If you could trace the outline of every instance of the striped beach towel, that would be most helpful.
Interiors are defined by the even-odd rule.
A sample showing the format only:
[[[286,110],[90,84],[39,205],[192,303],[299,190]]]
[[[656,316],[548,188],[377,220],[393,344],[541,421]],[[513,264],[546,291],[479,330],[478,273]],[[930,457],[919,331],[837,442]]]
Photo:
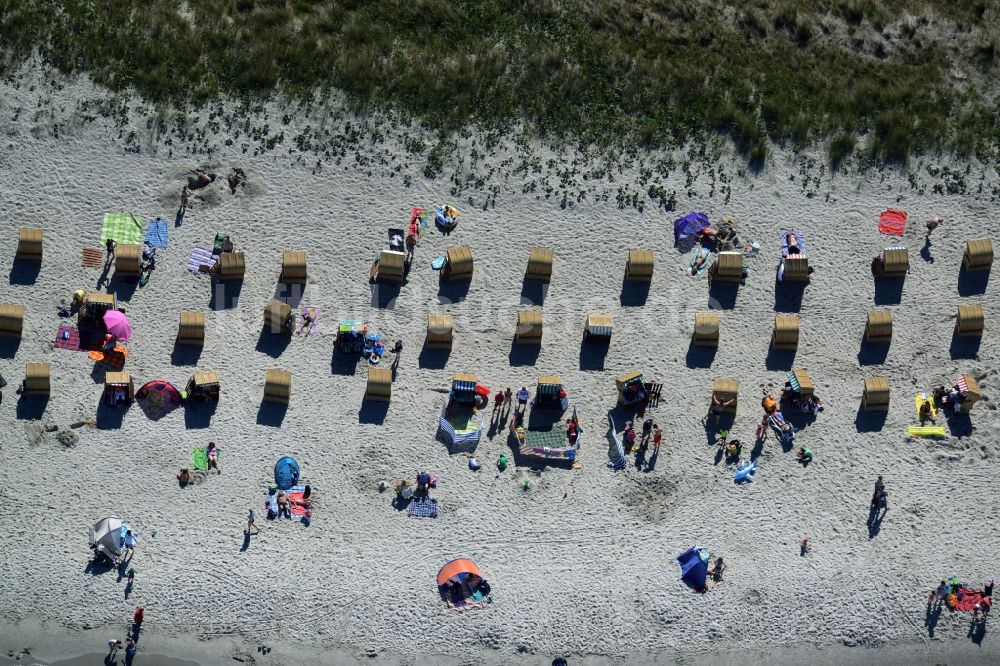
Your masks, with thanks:
[[[117,243],[141,245],[143,237],[143,223],[133,215],[118,213],[105,213],[103,221],[101,236],[101,244],[104,245],[109,238]]]
[[[83,248],[82,252],[81,263],[81,267],[98,268],[103,267],[105,262],[105,253],[103,250],[95,248]]]
[[[80,351],[80,334],[77,328],[67,324],[60,324],[57,333],[54,347],[73,351]]]
[[[167,248],[168,244],[168,234],[166,222],[158,218],[148,222],[145,240],[151,246],[157,248]]]
[[[195,274],[206,272],[215,265],[216,259],[211,250],[204,248],[195,247],[192,251],[191,255],[187,264],[187,270]],[[203,266],[207,268],[204,271],[200,268]]]

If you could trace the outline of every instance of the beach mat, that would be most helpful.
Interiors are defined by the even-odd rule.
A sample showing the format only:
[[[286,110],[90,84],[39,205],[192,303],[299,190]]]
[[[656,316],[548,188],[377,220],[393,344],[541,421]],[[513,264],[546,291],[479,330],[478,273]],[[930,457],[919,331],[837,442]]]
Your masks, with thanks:
[[[109,238],[120,244],[128,244],[141,245],[143,237],[143,225],[135,216],[121,213],[105,213],[103,221],[100,243],[104,245]]]
[[[79,330],[75,327],[67,324],[60,324],[57,333],[54,345],[57,348],[73,351],[80,351],[81,347],[80,336]]]
[[[106,352],[97,350],[88,353],[88,357],[110,370],[119,371],[123,369],[128,355],[128,349],[117,344],[114,349]]]
[[[940,425],[936,425],[932,426],[907,426],[907,434],[913,437],[945,437],[946,435],[944,426]]]
[[[425,499],[419,500],[415,498],[407,505],[407,514],[412,517],[437,518],[438,514],[438,509],[437,500],[433,499]]]
[[[933,400],[924,394],[918,392],[915,396],[915,407],[918,420],[920,417],[920,408],[924,402],[930,402],[930,415],[932,419],[937,419],[937,410]]]
[[[188,271],[197,274],[204,272],[200,267],[204,266],[210,270],[215,264],[216,258],[209,249],[197,247],[193,249],[186,267]]]
[[[147,228],[144,240],[151,246],[157,248],[167,248],[168,244],[168,232],[166,222],[159,219],[148,221]]]
[[[83,248],[81,259],[81,267],[98,268],[103,268],[105,261],[105,252],[96,248]]]
[[[956,601],[955,610],[958,611],[971,612],[983,598],[982,592],[978,590],[974,590],[970,588],[963,587],[959,588],[962,593],[962,599]]]
[[[907,212],[895,209],[886,209],[880,216],[878,226],[880,232],[888,235],[903,236],[907,221]]]
[[[192,466],[195,470],[206,471],[209,469],[208,462],[207,453],[205,449],[198,448],[194,448],[192,452]]]
[[[320,308],[316,307],[303,307],[300,311],[300,318],[304,318],[305,314],[310,310],[315,311],[315,318],[312,323],[309,330],[309,335],[317,334],[319,330],[319,322],[321,314]]]

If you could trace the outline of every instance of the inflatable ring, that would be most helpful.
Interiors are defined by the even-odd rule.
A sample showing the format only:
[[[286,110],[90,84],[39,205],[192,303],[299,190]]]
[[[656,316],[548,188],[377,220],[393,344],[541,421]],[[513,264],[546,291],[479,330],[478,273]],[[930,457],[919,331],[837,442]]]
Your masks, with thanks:
[[[436,222],[440,225],[451,230],[457,226],[457,219],[459,216],[459,211],[452,206],[448,205],[453,213],[453,217],[450,218],[445,216],[444,211],[444,206],[437,207],[435,217]]]

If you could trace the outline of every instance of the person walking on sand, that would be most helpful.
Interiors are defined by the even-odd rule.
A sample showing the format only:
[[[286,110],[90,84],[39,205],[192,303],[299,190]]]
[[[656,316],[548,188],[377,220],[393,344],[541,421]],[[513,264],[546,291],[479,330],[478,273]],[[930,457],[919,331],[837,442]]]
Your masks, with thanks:
[[[932,233],[936,228],[942,224],[943,220],[940,216],[933,216],[927,221],[926,226],[927,230],[925,238],[929,241],[930,237]]]
[[[658,425],[653,424],[653,453],[657,455],[662,439],[662,432]]]
[[[502,413],[504,398],[504,393],[498,390],[494,397],[494,403],[492,415],[495,419],[501,411]]]
[[[133,622],[137,630],[140,629],[144,619],[144,611],[143,607],[137,607],[134,614]]]
[[[646,419],[643,423],[642,430],[642,436],[641,441],[645,441],[648,442],[652,434],[654,423],[653,419],[651,417]]]
[[[137,545],[138,539],[134,533],[130,529],[125,531],[124,544],[126,554],[130,557],[134,555],[135,546]]]
[[[117,243],[111,238],[106,239],[106,250],[107,254],[106,259],[106,266],[111,264],[112,261],[115,256],[115,251]]]
[[[134,658],[137,652],[137,645],[134,639],[130,638],[125,648],[126,655],[127,659]]]
[[[256,518],[253,509],[249,509],[247,523],[247,527],[246,531],[247,535],[254,534],[259,534],[259,528],[256,526],[255,521]]]
[[[392,365],[392,369],[397,369],[400,363],[401,353],[403,349],[403,344],[402,340],[397,339],[392,350],[394,354],[394,359]]]
[[[871,505],[874,506],[877,504],[880,494],[880,493],[884,491],[885,486],[882,475],[879,475],[875,483],[874,491],[871,502]]]
[[[504,399],[506,407],[507,413],[509,413],[512,406],[512,390],[508,386],[504,392]]]
[[[518,401],[518,411],[522,413],[526,410],[526,406],[529,398],[529,392],[526,387],[522,386],[517,395]]]

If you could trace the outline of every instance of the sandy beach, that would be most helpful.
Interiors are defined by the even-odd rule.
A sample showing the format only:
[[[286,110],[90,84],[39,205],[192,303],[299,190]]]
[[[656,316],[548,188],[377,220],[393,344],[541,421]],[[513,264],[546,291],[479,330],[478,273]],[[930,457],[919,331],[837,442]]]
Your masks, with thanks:
[[[186,141],[149,128],[139,110],[122,123],[89,119],[80,102],[101,94],[81,80],[57,90],[38,80],[0,86],[1,249],[10,277],[0,285],[0,302],[25,305],[23,339],[3,342],[0,372],[8,382],[0,409],[0,490],[5,582],[0,588],[1,654],[32,646],[32,658],[46,664],[103,651],[110,631],[123,635],[136,605],[147,611],[140,651],[181,659],[162,663],[337,663],[546,664],[562,653],[573,663],[989,663],[1000,656],[990,623],[974,631],[969,613],[927,613],[927,593],[948,575],[980,587],[996,575],[998,427],[996,401],[998,279],[959,282],[966,240],[994,236],[1000,215],[994,167],[971,163],[967,182],[986,182],[985,191],[935,192],[941,170],[825,172],[801,154],[778,152],[762,172],[748,174],[727,160],[690,178],[677,166],[662,182],[679,193],[676,211],[617,206],[615,188],[643,191],[639,169],[590,184],[578,173],[572,178],[593,193],[566,206],[536,183],[561,178],[551,149],[536,144],[540,172],[514,173],[514,147],[499,145],[475,169],[495,176],[479,190],[465,186],[471,163],[450,160],[439,178],[429,178],[396,134],[332,158],[292,148],[310,119],[269,117],[286,138],[273,150],[242,149],[248,138],[199,115]],[[134,326],[126,367],[138,384],[161,378],[182,387],[196,369],[218,370],[222,396],[215,409],[181,407],[154,422],[138,407],[101,409],[104,374],[84,353],[55,348],[59,303],[77,289],[96,290],[100,269],[81,267],[81,249],[100,248],[101,221],[108,211],[167,221],[169,240],[146,287],[110,282]],[[485,431],[473,455],[484,467],[477,473],[437,438],[438,414],[454,373],[473,373],[490,389],[529,387],[543,374],[561,375],[584,432],[577,466],[495,466],[511,449],[505,424]],[[735,486],[732,466],[716,458],[715,432],[703,425],[715,377],[740,380],[739,407],[730,435],[750,444],[761,417],[761,387],[782,387],[791,364],[809,370],[825,409],[795,436],[816,454],[805,468],[771,436],[763,446],[754,482]],[[707,278],[687,275],[689,254],[675,250],[672,221],[689,210],[733,218],[742,238],[761,245],[733,299],[710,295]],[[609,469],[608,414],[616,407],[615,377],[632,369],[665,387],[653,417],[664,430],[663,445],[653,465]],[[368,363],[347,361],[333,350],[338,320],[365,320],[405,346],[386,410],[363,403]],[[446,236],[431,224],[419,244],[408,280],[397,290],[368,284],[369,267],[392,227],[404,227],[414,206],[429,208],[447,201],[462,210],[458,229]],[[967,429],[948,426],[943,439],[907,439],[906,426],[916,424],[914,395],[968,372],[983,391]],[[293,455],[316,496],[313,524],[263,520],[263,505],[276,459]],[[89,567],[88,528],[111,513],[126,519],[139,535],[132,590],[119,573]],[[434,580],[441,565],[457,556],[474,559],[492,586],[492,604],[460,612],[444,606]],[[217,233],[231,234],[246,258],[246,280],[214,295],[211,279],[184,268],[194,247],[210,247]],[[774,284],[782,229],[803,231],[815,271],[798,304]],[[275,294],[321,311],[317,335],[283,338],[262,333],[262,308]],[[393,484],[424,469],[439,477],[437,519],[411,518],[391,505]],[[694,544],[726,559],[726,579],[704,595],[683,585],[675,556]],[[233,195],[222,181],[195,193],[181,225],[174,225],[180,190],[190,168],[245,169],[248,182]],[[875,285],[869,267],[872,256],[895,243],[909,248],[910,269],[899,294]],[[440,283],[430,261],[463,243],[472,247],[476,271],[468,288]],[[29,362],[52,363],[52,393],[43,410],[13,393]],[[182,489],[174,477],[209,440],[219,443],[222,473]],[[44,257],[36,276],[11,265],[20,225],[44,229]],[[877,307],[893,311],[893,342],[881,356],[861,351],[866,314]],[[776,311],[799,314],[802,334],[794,358],[768,351]],[[283,250],[307,250],[309,279],[301,293],[276,292]],[[537,355],[512,342],[521,304],[544,310],[544,339]],[[952,339],[958,305],[982,304],[987,331],[976,349]],[[427,313],[454,314],[455,346],[447,356],[423,350]],[[587,312],[611,312],[615,331],[604,358],[579,342]],[[292,372],[292,398],[285,413],[261,407],[265,372],[273,367]],[[199,354],[174,346],[181,310],[205,311],[207,339]],[[656,269],[647,294],[622,282],[630,248],[652,248]],[[696,312],[721,313],[719,351],[708,356],[689,347]],[[859,412],[863,380],[888,376],[892,400],[884,420]],[[555,249],[553,278],[546,290],[522,281],[530,247]],[[874,479],[882,474],[889,492],[889,511],[875,530],[866,524]],[[880,235],[876,222],[886,207],[906,210],[910,220],[902,238]],[[71,447],[42,431],[97,418]],[[245,542],[246,513],[255,508],[261,533]],[[924,245],[924,221],[935,214],[946,221]],[[193,151],[207,127],[212,153]],[[344,117],[327,119],[332,132],[344,132]],[[813,552],[799,555],[806,534]]]

